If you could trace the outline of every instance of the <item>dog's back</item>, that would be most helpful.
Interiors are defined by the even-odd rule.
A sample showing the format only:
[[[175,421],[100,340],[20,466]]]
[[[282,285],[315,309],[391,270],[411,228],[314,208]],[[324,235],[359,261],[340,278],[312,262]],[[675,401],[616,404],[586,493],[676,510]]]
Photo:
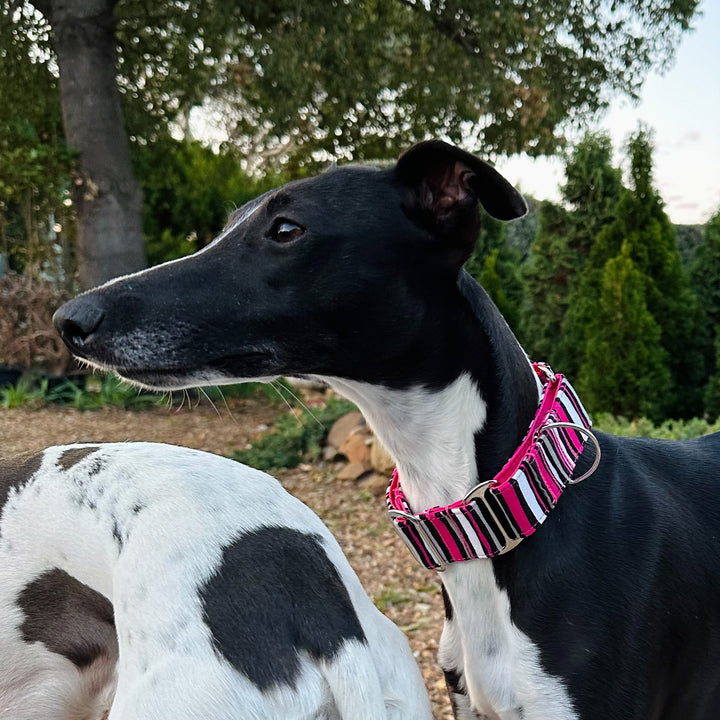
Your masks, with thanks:
[[[4,505],[0,525],[0,651],[4,661],[0,677],[0,717],[15,720],[101,718],[112,702],[109,718],[120,720],[184,719],[285,718],[413,718],[430,716],[424,685],[402,633],[374,607],[332,536],[313,512],[283,490],[273,478],[229,460],[198,451],[148,443],[56,447],[1,467]]]

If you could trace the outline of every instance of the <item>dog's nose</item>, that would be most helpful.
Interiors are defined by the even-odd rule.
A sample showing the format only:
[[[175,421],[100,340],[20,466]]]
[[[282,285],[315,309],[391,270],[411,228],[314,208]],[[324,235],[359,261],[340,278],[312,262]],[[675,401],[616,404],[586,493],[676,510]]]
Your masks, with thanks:
[[[75,352],[79,351],[86,342],[91,334],[96,331],[105,316],[105,312],[97,299],[91,295],[78,297],[61,306],[55,313],[53,317],[53,322],[58,333],[71,350]]]

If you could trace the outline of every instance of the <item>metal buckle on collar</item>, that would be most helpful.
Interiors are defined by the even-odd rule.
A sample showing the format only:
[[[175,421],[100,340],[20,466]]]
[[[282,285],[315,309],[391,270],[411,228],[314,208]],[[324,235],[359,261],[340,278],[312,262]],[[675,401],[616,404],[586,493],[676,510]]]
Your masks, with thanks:
[[[524,538],[520,536],[516,538],[511,537],[504,528],[500,519],[486,498],[486,496],[495,482],[495,480],[491,480],[480,483],[470,490],[463,499],[463,503],[468,503],[473,500],[480,500],[493,519],[500,535],[498,539],[503,542],[503,547],[498,550],[493,556],[505,553],[515,548]]]
[[[444,571],[447,567],[447,563],[443,557],[434,538],[427,532],[418,518],[410,514],[397,510],[389,510],[388,514],[392,521],[398,518],[402,519],[409,523],[422,538],[428,551],[433,555],[432,559],[438,566],[436,569],[440,572]],[[403,533],[398,523],[393,522],[393,526],[418,563],[424,567],[427,567],[418,554],[417,550],[410,539]]]
[[[556,422],[545,425],[537,430],[536,437],[538,437],[549,429],[560,427],[564,427],[573,429],[586,435],[589,440],[594,444],[596,453],[595,458],[590,468],[578,478],[569,478],[566,484],[578,484],[593,474],[599,465],[601,457],[601,450],[597,439],[591,431],[583,426],[568,422]]]

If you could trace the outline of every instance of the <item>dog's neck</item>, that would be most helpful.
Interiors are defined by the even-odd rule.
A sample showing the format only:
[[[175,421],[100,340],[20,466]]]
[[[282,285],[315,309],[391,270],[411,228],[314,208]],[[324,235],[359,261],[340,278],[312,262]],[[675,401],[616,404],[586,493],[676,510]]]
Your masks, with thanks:
[[[463,347],[446,347],[443,351],[455,357],[464,357],[466,366],[457,377],[440,389],[430,389],[420,384],[404,390],[333,377],[324,378],[336,390],[356,403],[381,441],[396,461],[405,494],[415,513],[436,505],[446,505],[460,499],[479,482],[491,479],[517,448],[529,425],[538,403],[538,384],[528,359],[502,317],[484,291],[463,272],[457,285],[468,311],[464,318],[449,311],[444,323],[463,323],[462,332],[447,334],[462,338]],[[492,352],[480,352],[478,348],[492,348]]]

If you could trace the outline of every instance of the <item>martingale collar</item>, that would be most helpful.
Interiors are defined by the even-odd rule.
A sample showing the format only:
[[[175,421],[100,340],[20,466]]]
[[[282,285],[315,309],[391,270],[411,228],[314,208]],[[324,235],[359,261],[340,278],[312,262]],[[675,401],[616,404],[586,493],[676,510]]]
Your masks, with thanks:
[[[555,375],[547,365],[536,363],[532,365],[541,382],[543,390],[538,409],[527,433],[517,450],[494,478],[476,485],[462,500],[445,507],[433,507],[417,514],[413,513],[403,493],[396,468],[387,491],[388,512],[396,529],[418,562],[429,569],[444,570],[449,563],[478,558],[491,558],[509,551],[535,532],[545,520],[568,484],[578,483],[593,474],[600,460],[600,446],[590,430],[592,423],[570,383],[560,374]],[[572,478],[576,462],[587,440],[592,440],[596,450],[594,462],[588,471],[578,478]]]

